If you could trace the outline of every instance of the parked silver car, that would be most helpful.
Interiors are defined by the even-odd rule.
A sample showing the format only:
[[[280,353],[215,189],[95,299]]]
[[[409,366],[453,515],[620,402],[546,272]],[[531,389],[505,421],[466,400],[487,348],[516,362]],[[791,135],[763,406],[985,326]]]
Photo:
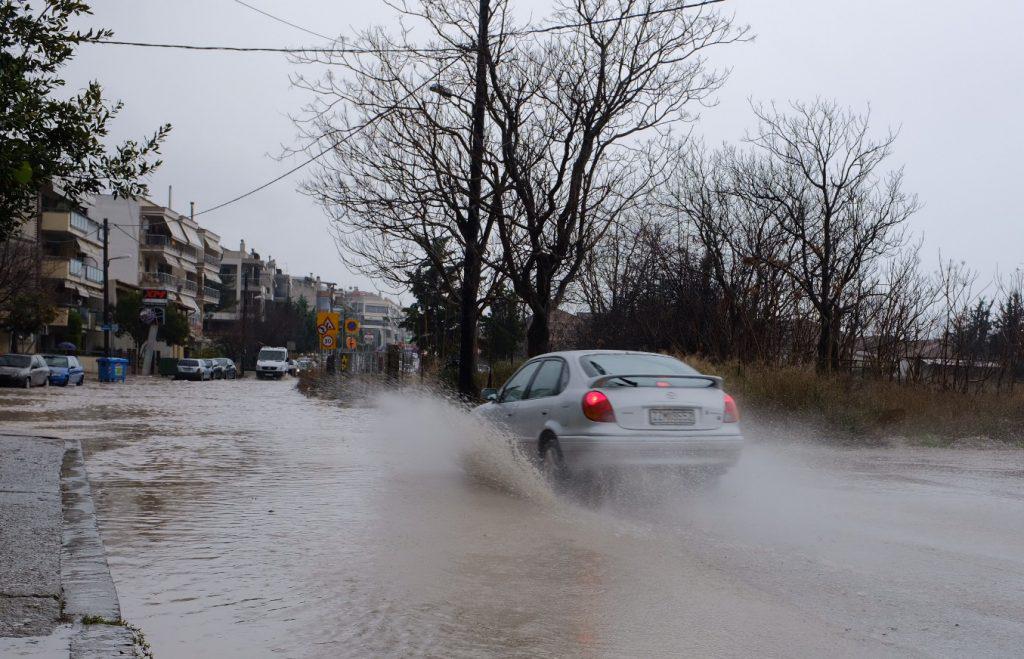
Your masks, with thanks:
[[[485,390],[488,402],[473,411],[503,427],[535,457],[549,474],[560,476],[577,471],[601,470],[609,467],[700,468],[714,474],[722,474],[738,460],[743,444],[736,402],[722,389],[722,379],[702,374],[686,364],[669,356],[641,352],[587,350],[549,353],[527,361],[499,391]]]
[[[212,360],[206,359],[188,358],[178,360],[175,376],[176,380],[180,379],[206,381],[214,379]]]
[[[50,369],[41,355],[17,354],[11,353],[0,356],[0,382],[28,388],[35,386],[49,386]]]

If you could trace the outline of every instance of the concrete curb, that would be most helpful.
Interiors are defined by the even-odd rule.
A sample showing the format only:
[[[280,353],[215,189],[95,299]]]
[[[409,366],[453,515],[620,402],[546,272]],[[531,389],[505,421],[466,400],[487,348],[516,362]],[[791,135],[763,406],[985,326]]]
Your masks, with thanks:
[[[79,440],[66,440],[61,476],[61,489],[63,516],[61,560],[60,572],[64,617],[74,620],[74,631],[70,643],[70,657],[77,658],[135,656],[135,640],[132,631],[121,624],[121,613],[117,595],[98,528],[92,496]],[[103,620],[97,624],[83,624],[83,618],[89,620]]]

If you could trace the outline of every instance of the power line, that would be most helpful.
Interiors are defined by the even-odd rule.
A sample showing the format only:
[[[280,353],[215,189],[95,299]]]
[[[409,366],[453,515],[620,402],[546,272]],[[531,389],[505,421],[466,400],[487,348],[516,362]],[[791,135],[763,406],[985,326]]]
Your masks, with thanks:
[[[278,182],[322,157],[352,136],[371,125],[391,112],[393,108],[380,112],[368,120],[352,129],[340,139],[291,169],[276,177],[234,198],[207,209],[194,213],[193,217],[197,217],[206,213],[212,212],[250,196]],[[421,83],[401,98],[395,101],[394,105],[396,106],[411,97],[431,82],[433,77]],[[439,69],[435,75],[438,76],[457,62],[454,60]]]
[[[251,53],[320,54],[377,54],[400,53],[440,53],[463,52],[463,48],[453,47],[425,48],[399,47],[389,48],[305,48],[283,47],[249,47],[160,43],[108,40],[88,41],[82,43],[100,45],[113,45],[148,48],[190,50],[195,51],[213,51]]]
[[[322,38],[328,41],[332,41],[332,38],[293,23],[260,9],[241,0],[233,0],[234,2],[271,19],[289,26],[311,35]]]
[[[200,51],[251,53],[318,54],[378,54],[401,53],[421,54],[465,52],[475,49],[471,45],[421,48],[409,47],[369,48],[365,47],[309,48],[285,47],[253,47],[142,42],[130,41],[103,40],[82,42],[89,44]],[[728,0],[701,0],[655,10],[651,10],[602,19],[572,23],[568,23],[504,32],[502,36],[510,37],[535,35],[606,24],[699,8],[723,3]],[[233,0],[263,14],[307,32],[305,28],[289,23],[238,0]],[[330,38],[315,32],[309,32],[326,40]]]

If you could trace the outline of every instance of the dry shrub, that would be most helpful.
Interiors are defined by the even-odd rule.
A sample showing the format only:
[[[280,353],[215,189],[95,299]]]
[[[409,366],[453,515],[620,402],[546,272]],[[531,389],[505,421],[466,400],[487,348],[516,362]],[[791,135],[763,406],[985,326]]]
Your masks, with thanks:
[[[982,393],[967,394],[941,390],[922,384],[906,384],[847,375],[821,375],[811,367],[745,364],[734,361],[718,363],[695,357],[684,357],[685,361],[705,373],[725,377],[726,389],[736,396],[741,405],[754,413],[792,416],[794,420],[823,424],[832,429],[842,431],[850,438],[872,441],[885,436],[903,436],[919,442],[942,445],[967,437],[984,437],[1019,444],[1024,443],[1024,390],[1010,394]]]

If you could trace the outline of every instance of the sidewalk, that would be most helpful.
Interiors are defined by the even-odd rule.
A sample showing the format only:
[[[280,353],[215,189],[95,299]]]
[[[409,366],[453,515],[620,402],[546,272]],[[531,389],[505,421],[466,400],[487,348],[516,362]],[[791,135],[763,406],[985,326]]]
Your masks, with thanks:
[[[0,656],[91,657],[133,656],[137,652],[133,632],[121,624],[119,604],[97,527],[90,490],[78,442],[53,438],[0,435]]]

